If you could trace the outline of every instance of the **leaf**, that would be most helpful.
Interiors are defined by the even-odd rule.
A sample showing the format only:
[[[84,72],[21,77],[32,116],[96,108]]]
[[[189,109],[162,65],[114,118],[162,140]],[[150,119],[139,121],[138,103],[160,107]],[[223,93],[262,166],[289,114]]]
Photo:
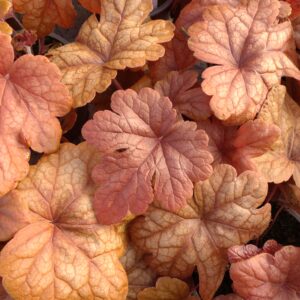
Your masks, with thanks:
[[[2,31],[2,33],[10,35],[12,34],[13,30],[10,26],[10,25],[6,23],[4,19],[5,17],[8,13],[12,6],[11,0],[0,0],[0,34]]]
[[[12,38],[0,33],[0,118],[0,197],[14,187],[17,182],[26,176],[28,169],[28,161],[30,154],[28,147],[38,152],[54,152],[59,146],[61,135],[61,128],[56,116],[63,116],[70,110],[72,101],[65,86],[60,82],[61,76],[59,69],[46,58],[42,56],[37,56],[25,55],[21,57],[14,63],[14,52],[10,43]]]
[[[254,159],[253,160],[257,168],[266,178],[269,182],[280,183],[288,180],[292,175],[298,187],[300,187],[300,107],[287,95],[285,86],[276,86],[269,92],[268,97],[258,116],[259,119],[270,124],[274,124],[281,128],[281,136],[273,146],[263,155]]]
[[[189,286],[185,282],[175,278],[167,277],[162,277],[157,280],[155,287],[145,289],[138,294],[138,300],[166,300],[164,299],[173,300],[188,300],[190,292]]]
[[[125,254],[120,260],[126,272],[128,279],[129,286],[128,289],[127,300],[136,300],[138,292],[150,286],[154,285],[156,277],[156,273],[149,269],[142,259],[142,255],[138,252],[129,244]]]
[[[166,209],[175,211],[185,205],[186,199],[192,196],[193,190],[193,182],[205,179],[210,175],[212,170],[210,165],[212,158],[207,149],[208,139],[204,131],[196,129],[196,124],[192,122],[177,121],[176,114],[169,99],[160,96],[158,92],[148,88],[144,88],[138,94],[132,90],[114,92],[111,106],[114,112],[108,111],[100,111],[95,114],[93,120],[86,123],[82,131],[83,137],[91,144],[97,147],[101,152],[106,153],[101,163],[93,170],[93,178],[100,186],[95,195],[94,207],[101,222],[108,223],[119,222],[129,212],[136,214],[144,213],[154,197],[158,199]],[[153,179],[153,189],[151,183]]]
[[[174,38],[168,43],[164,44],[166,52],[164,56],[157,61],[149,63],[151,77],[156,81],[161,80],[171,71],[176,71],[187,70],[195,64],[195,58],[192,53],[187,44],[188,35],[187,32],[189,27],[194,23],[198,21],[202,20],[202,15],[204,10],[208,7],[217,4],[226,4],[235,5],[239,4],[240,0],[193,0],[182,9],[180,14],[175,23],[176,28]]]
[[[26,29],[31,30],[35,30],[40,38],[50,34],[56,24],[64,28],[68,28],[72,26],[76,15],[76,12],[74,8],[71,0],[13,0],[13,7],[15,11],[19,13],[24,14],[22,22]]]
[[[82,6],[88,10],[93,13],[98,13],[98,15],[101,11],[101,0],[79,0],[79,2]]]
[[[197,82],[198,76],[197,72],[191,71],[186,71],[181,73],[174,71],[170,72],[166,78],[156,83],[154,88],[163,96],[168,97],[172,102],[174,108],[180,113],[186,116],[195,121],[208,119],[211,115],[211,111],[209,105],[210,97],[205,94],[200,87],[193,87]]]
[[[175,23],[175,27],[174,38],[169,42],[164,44],[165,50],[165,55],[158,60],[154,62],[150,62],[149,65],[151,77],[156,81],[161,80],[165,78],[169,72],[174,71],[184,70],[189,68],[195,64],[195,59],[192,54],[191,50],[188,48],[187,41],[187,34],[184,33],[193,22],[194,18],[198,16],[198,2],[195,7],[193,4],[199,0],[193,1],[184,8],[181,12],[178,18]],[[186,7],[192,6],[190,11],[189,9],[187,14],[186,12]],[[192,15],[193,19],[191,20]]]
[[[29,174],[18,186],[18,188],[8,195],[10,202],[23,201],[28,209],[11,204],[11,209],[18,210],[27,217],[28,223],[14,235],[13,239],[6,244],[0,255],[0,274],[3,278],[3,285],[14,300],[33,299],[105,299],[116,300],[125,299],[127,292],[127,278],[122,266],[118,259],[122,255],[123,249],[123,238],[116,227],[103,226],[97,223],[92,207],[92,198],[95,188],[89,174],[93,165],[99,161],[99,155],[89,146],[84,143],[77,146],[70,144],[63,144],[59,152],[42,158],[37,165],[31,167]],[[11,220],[18,222],[18,218]],[[8,212],[10,207],[5,208]]]
[[[63,81],[69,88],[74,100],[74,107],[82,106],[93,100],[96,92],[104,92],[110,84],[112,79],[116,77],[117,70],[122,70],[127,67],[132,68],[143,66],[147,60],[153,61],[164,55],[164,48],[159,44],[170,40],[173,35],[174,27],[172,23],[168,21],[159,20],[151,21],[144,23],[152,9],[152,0],[101,0],[101,18],[99,23],[95,15],[92,15],[83,25],[75,42],[53,50],[48,53],[52,56],[52,61],[56,63],[63,72]]]
[[[269,299],[279,300],[284,299],[288,299],[295,300],[300,298],[300,286],[299,282],[300,270],[300,248],[292,246],[284,246],[273,254],[267,253],[261,253],[247,259],[232,264],[230,270],[230,275],[233,281],[233,288],[239,295],[248,300]]]
[[[204,20],[195,24],[189,28],[189,47],[194,51],[194,55],[199,59],[217,65],[206,69],[202,74],[203,79],[202,88],[205,93],[212,96],[210,105],[216,117],[231,124],[241,124],[246,121],[254,118],[264,102],[269,88],[278,83],[283,75],[300,79],[300,72],[284,51],[289,51],[293,31],[290,22],[286,21],[279,24],[275,21],[279,12],[279,2],[275,0],[247,0],[247,6],[239,6],[235,8],[227,5],[210,7],[206,9],[203,16]]]
[[[252,158],[258,157],[267,152],[280,136],[280,130],[276,125],[267,123],[261,120],[248,121],[240,127],[234,126],[224,126],[221,122],[215,119],[199,122],[198,123],[198,128],[205,130],[209,137],[209,148],[214,157],[214,166],[215,166],[221,163],[228,163],[235,167],[235,168],[239,174],[247,170],[251,170],[256,171],[256,167],[252,160]]]
[[[199,275],[200,295],[204,300],[212,298],[222,280],[227,262],[225,250],[234,245],[246,242],[259,236],[267,227],[270,220],[270,203],[258,208],[262,204],[267,193],[267,184],[258,174],[252,171],[243,172],[238,178],[234,168],[229,165],[218,165],[209,179],[195,184],[194,197],[189,200],[187,205],[177,213],[173,213],[160,207],[158,202],[149,208],[145,216],[136,218],[131,224],[129,228],[130,237],[134,245],[144,252],[146,261],[150,266],[161,275],[166,275],[179,278],[187,278],[192,274],[195,266],[197,266]]]
[[[292,9],[292,13],[290,17],[291,19],[295,19],[300,16],[300,4],[299,0],[284,0],[286,1],[290,4]]]
[[[99,187],[95,195],[94,206],[98,220],[102,223],[107,224],[116,223],[122,220],[129,212],[135,215],[144,213],[154,197],[160,200],[163,207],[174,212],[186,204],[186,199],[192,196],[193,190],[193,183],[207,178],[211,173],[212,169],[210,165],[212,158],[207,149],[208,139],[204,131],[196,129],[196,123],[192,122],[177,121],[177,116],[169,99],[165,97],[161,97],[159,93],[149,88],[144,88],[138,94],[132,90],[118,91],[113,94],[111,106],[113,111],[100,111],[95,114],[93,120],[89,121],[84,125],[82,133],[87,142],[95,146],[102,152],[107,154],[102,161],[93,171],[93,178]],[[153,189],[151,184],[153,180]]]

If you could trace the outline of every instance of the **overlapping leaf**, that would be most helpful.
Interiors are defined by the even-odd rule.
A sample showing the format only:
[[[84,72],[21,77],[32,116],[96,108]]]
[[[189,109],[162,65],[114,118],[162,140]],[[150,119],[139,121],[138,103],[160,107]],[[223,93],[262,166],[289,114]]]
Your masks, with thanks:
[[[279,24],[276,20],[279,13],[279,0],[248,0],[246,6],[235,7],[227,5],[220,5],[207,8],[203,15],[203,21],[196,23],[189,28],[189,45],[197,58],[217,65],[206,69],[201,75],[204,79],[202,86],[205,93],[213,96],[210,103],[211,108],[217,117],[230,123],[239,124],[253,118],[260,109],[266,97],[269,88],[280,81],[281,76],[288,76],[300,79],[300,72],[284,51],[291,52],[290,45],[293,30],[289,20]]]
[[[108,111],[100,111],[95,114],[93,120],[86,123],[83,129],[83,136],[90,144],[94,145],[101,151],[107,154],[93,172],[94,179],[100,186],[95,195],[94,207],[99,221],[105,223],[120,222],[128,213],[137,214],[144,213],[154,197],[160,200],[163,207],[172,211],[176,211],[186,204],[186,199],[192,196],[193,190],[193,183],[207,178],[211,173],[212,169],[210,165],[212,158],[207,149],[208,139],[204,131],[196,129],[196,123],[190,122],[178,121],[176,112],[172,107],[170,100],[165,97],[161,97],[159,93],[149,88],[144,88],[138,94],[132,90],[118,91],[113,95],[111,106],[114,112]]]
[[[152,0],[101,0],[101,17],[99,23],[95,15],[92,15],[83,25],[75,42],[56,49],[50,52],[53,61],[59,66],[63,73],[63,82],[69,87],[75,102],[74,107],[83,106],[94,98],[96,92],[102,92],[110,85],[111,81],[117,74],[117,70],[121,70],[127,67],[133,68],[143,66],[147,60],[152,61],[156,60],[164,55],[164,47],[159,44],[170,40],[173,36],[174,27],[172,23],[168,21],[159,20],[151,21],[144,23],[148,15],[152,9]]]
[[[138,294],[138,300],[166,300],[164,299],[173,300],[192,300],[197,298],[190,296],[190,291],[189,287],[185,282],[175,278],[166,277],[162,277],[157,280],[155,287],[147,288],[142,291]]]
[[[14,63],[14,52],[10,43],[12,38],[0,33],[0,146],[0,195],[4,194],[14,187],[15,183],[24,177],[28,173],[29,145],[34,151],[50,153],[54,151],[58,148],[61,136],[61,128],[56,116],[63,116],[70,110],[72,102],[67,89],[60,81],[61,75],[57,66],[49,62],[47,58],[40,56],[25,55],[20,58]]]
[[[235,6],[241,2],[238,0],[193,0],[183,8],[178,18],[175,23],[176,28],[174,38],[169,42],[164,45],[166,52],[164,56],[157,61],[149,64],[150,68],[151,77],[156,81],[161,80],[171,71],[175,71],[184,70],[192,67],[195,62],[195,58],[193,56],[191,51],[188,47],[187,42],[188,36],[187,32],[189,27],[194,23],[202,20],[202,15],[204,10],[208,7],[217,4],[228,4]]]
[[[56,24],[65,28],[68,28],[72,26],[76,13],[71,0],[13,0],[13,6],[15,11],[19,13],[24,14],[22,22],[26,29],[31,30],[35,30],[39,37],[47,36],[53,29]]]
[[[238,178],[234,168],[228,165],[220,165],[215,168],[213,175],[208,179],[196,185],[193,198],[188,201],[188,205],[183,208],[177,213],[173,213],[162,208],[157,203],[149,208],[145,216],[136,218],[129,228],[130,235],[134,245],[144,252],[148,264],[160,274],[181,278],[185,278],[191,275],[197,265],[200,278],[200,294],[203,299],[211,299],[222,280],[227,262],[226,257],[226,249],[234,245],[248,241],[260,235],[268,225],[270,218],[270,205],[267,204],[257,209],[262,203],[267,193],[267,184],[257,173],[250,171],[244,172]]]
[[[153,286],[155,282],[156,276],[155,272],[148,268],[144,261],[143,261],[141,253],[137,252],[136,249],[129,244],[125,254],[120,260],[126,272],[128,279],[128,289],[127,300],[137,300],[137,294],[142,290],[148,287]]]
[[[265,252],[265,251],[250,258],[233,263],[230,269],[230,275],[233,281],[233,287],[239,295],[246,299],[252,300],[261,299],[271,299],[278,300],[287,299],[296,300],[300,298],[300,284],[299,280],[300,272],[300,247],[286,246],[272,253]]]
[[[240,127],[232,126],[225,126],[219,121],[213,118],[212,120],[198,122],[198,128],[205,130],[209,137],[209,148],[214,157],[214,166],[215,166],[221,163],[227,163],[233,165],[239,174],[247,170],[252,170],[256,171],[256,165],[252,162],[252,158],[260,156],[267,152],[279,137],[280,133],[280,129],[276,125],[267,123],[261,120],[248,121]]]
[[[7,195],[6,202],[1,208],[11,220],[10,224],[14,222],[22,228],[17,231],[15,227],[6,229],[10,231],[0,237],[8,239],[15,232],[13,239],[6,244],[0,255],[0,274],[3,278],[3,284],[8,293],[16,300],[47,299],[51,300],[62,299],[102,299],[116,300],[125,299],[127,292],[127,280],[125,272],[118,258],[123,252],[123,238],[115,227],[104,226],[97,223],[92,207],[92,198],[95,188],[89,175],[93,166],[99,159],[99,155],[84,143],[80,145],[64,144],[58,153],[43,157],[37,165],[31,167],[29,175],[19,184],[17,189]],[[0,218],[1,225],[7,226],[8,222]],[[15,211],[24,216],[20,220]],[[22,206],[14,205],[22,202]]]
[[[101,11],[101,0],[79,0],[79,3],[88,10],[93,13],[100,13]]]
[[[166,78],[156,83],[154,87],[161,95],[169,98],[172,102],[174,108],[180,113],[186,116],[195,121],[208,119],[211,115],[211,110],[209,104],[210,97],[205,94],[200,87],[194,87],[197,81],[198,76],[197,72],[192,71],[188,71],[180,73],[175,71],[168,73]]]
[[[258,116],[259,119],[270,124],[276,124],[281,130],[281,136],[268,151],[263,155],[254,159],[253,160],[258,170],[263,174],[264,174],[268,181],[278,183],[285,181],[287,181],[292,175],[298,187],[300,187],[300,108],[297,103],[294,102],[286,92],[286,88],[283,86],[276,86],[269,93],[266,102]]]
[[[11,8],[12,6],[11,0],[0,0],[0,32],[1,32],[5,34],[12,34],[12,29],[4,20],[5,17]]]

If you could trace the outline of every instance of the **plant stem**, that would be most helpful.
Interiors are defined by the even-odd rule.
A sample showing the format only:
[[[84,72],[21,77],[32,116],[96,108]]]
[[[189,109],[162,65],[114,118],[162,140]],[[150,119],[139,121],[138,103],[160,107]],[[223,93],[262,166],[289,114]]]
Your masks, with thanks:
[[[117,90],[124,90],[124,89],[117,79],[113,79],[113,81],[112,81]]]
[[[264,204],[268,203],[272,200],[276,193],[278,189],[278,185],[277,185],[273,186],[273,187],[270,193],[264,202]]]
[[[13,18],[20,27],[21,29],[25,29],[22,23],[15,14],[13,11],[10,16]]]

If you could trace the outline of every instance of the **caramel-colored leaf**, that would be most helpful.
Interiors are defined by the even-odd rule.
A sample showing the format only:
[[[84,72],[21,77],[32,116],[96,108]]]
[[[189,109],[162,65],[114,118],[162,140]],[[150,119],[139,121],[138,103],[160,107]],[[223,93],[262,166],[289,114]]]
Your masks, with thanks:
[[[36,30],[38,37],[43,37],[49,34],[53,29],[56,24],[65,28],[68,28],[72,26],[76,13],[71,0],[13,0],[13,7],[15,11],[19,13],[24,14],[22,21],[26,29],[31,30]]]
[[[95,96],[95,92],[103,92],[110,85],[111,81],[116,75],[118,70],[122,70],[128,67],[133,68],[143,66],[147,60],[152,61],[156,60],[164,55],[164,47],[159,44],[168,41],[173,37],[174,25],[168,21],[158,20],[146,22],[145,21],[152,9],[152,0],[101,0],[101,17],[99,23],[95,15],[92,15],[83,25],[75,42],[56,49],[51,51],[52,61],[56,63],[63,72],[63,81],[69,88],[75,101],[74,106],[77,107],[82,106],[91,101]]]
[[[148,287],[153,286],[155,282],[156,276],[155,272],[148,268],[144,261],[143,261],[141,253],[136,251],[130,244],[124,256],[120,260],[126,272],[128,279],[128,289],[127,300],[137,300],[137,294],[142,290]]]
[[[206,69],[202,74],[203,80],[202,87],[205,93],[213,96],[209,103],[216,117],[232,124],[241,124],[249,119],[253,119],[261,107],[266,97],[269,88],[278,83],[283,75],[300,79],[300,72],[285,52],[291,51],[290,44],[293,32],[291,24],[288,20],[278,24],[277,19],[280,4],[278,0],[247,0],[247,6],[240,5],[236,8],[228,5],[215,6],[207,8],[203,14],[203,21],[196,23],[189,28],[189,45],[198,59],[218,65]]]
[[[183,208],[176,214],[161,208],[157,203],[149,208],[145,216],[136,218],[129,228],[131,238],[134,245],[144,252],[147,263],[160,274],[181,278],[186,278],[192,274],[194,267],[198,266],[201,299],[211,299],[222,280],[227,262],[226,249],[234,245],[243,243],[259,236],[266,228],[270,220],[270,203],[258,208],[262,204],[267,193],[267,183],[256,173],[251,171],[243,172],[238,178],[234,168],[229,165],[220,165],[215,168],[213,175],[205,181],[196,184],[193,198],[188,201],[188,205]]]
[[[233,287],[236,292],[245,299],[250,300],[268,299],[277,300],[287,299],[292,300],[296,300],[300,298],[300,284],[299,280],[300,274],[300,248],[292,246],[285,246],[271,254],[264,251],[263,252],[252,257],[232,264],[230,270],[230,275],[233,281]]]
[[[25,55],[21,57],[14,63],[14,52],[10,43],[12,38],[0,33],[0,129],[0,195],[4,194],[14,187],[17,181],[21,180],[28,172],[29,147],[38,152],[44,152],[49,153],[55,151],[59,146],[61,135],[61,128],[56,116],[63,116],[70,110],[72,101],[65,86],[60,82],[61,76],[58,68],[54,64],[50,63],[46,57],[40,56]]]
[[[292,175],[298,187],[300,187],[300,108],[298,104],[294,102],[286,92],[286,88],[283,86],[276,86],[269,92],[268,97],[257,118],[260,119],[267,123],[277,125],[281,130],[281,136],[267,152],[263,155],[254,159],[253,160],[257,168],[267,179],[270,182],[280,183],[289,179]]]
[[[138,300],[167,300],[165,299],[172,300],[187,300],[189,296],[190,292],[189,286],[185,282],[175,278],[167,277],[162,277],[157,280],[155,287],[145,289],[138,294]]]
[[[160,200],[163,207],[172,211],[176,211],[186,204],[186,199],[191,197],[193,193],[193,183],[205,179],[210,176],[212,169],[210,165],[212,158],[207,150],[208,138],[204,131],[196,129],[196,123],[190,122],[178,121],[176,112],[172,107],[172,103],[168,98],[160,96],[158,92],[149,88],[144,88],[138,94],[132,90],[118,91],[113,95],[111,106],[114,112],[108,111],[100,111],[95,114],[93,120],[87,122],[83,128],[83,135],[87,142],[95,146],[102,152],[106,153],[102,161],[93,171],[93,178],[99,185],[95,198],[94,206],[99,221],[106,224],[120,221],[129,213],[138,215],[144,213],[154,197]]]
[[[101,0],[79,0],[79,2],[82,6],[88,10],[93,13],[98,13],[98,15],[101,11]]]
[[[17,210],[26,217],[28,224],[16,232],[12,240],[7,243],[0,254],[0,274],[3,278],[3,285],[12,298],[18,300],[47,299],[51,300],[64,299],[99,299],[116,300],[125,299],[127,292],[127,278],[122,266],[118,259],[123,251],[123,237],[115,227],[104,226],[97,223],[92,207],[92,199],[95,188],[89,175],[92,167],[99,160],[99,156],[88,144],[83,143],[77,146],[70,144],[63,144],[59,152],[42,158],[37,165],[31,167],[28,176],[18,185],[17,189],[7,195],[9,200],[2,210],[7,211],[7,216],[12,218],[11,222],[19,222],[18,215],[10,210]],[[8,223],[4,223],[1,217],[0,222],[4,227]],[[18,202],[24,202],[23,206],[19,207]]]
[[[211,110],[209,104],[210,97],[205,94],[200,87],[193,87],[197,82],[198,76],[197,72],[192,71],[188,71],[181,73],[174,71],[170,72],[166,78],[156,83],[154,88],[163,96],[168,97],[172,102],[174,108],[180,113],[186,116],[195,121],[208,119],[211,115]]]
[[[11,0],[0,0],[0,32],[1,32],[5,34],[11,35],[13,31],[13,30],[4,20],[5,17],[11,8],[12,6]]]
[[[219,121],[213,118],[212,120],[198,122],[198,128],[205,130],[209,137],[209,148],[214,157],[214,166],[215,166],[221,163],[228,163],[235,167],[239,174],[247,170],[252,170],[256,171],[256,167],[252,160],[252,158],[261,156],[269,150],[270,150],[275,141],[279,138],[280,130],[276,125],[267,123],[261,120],[248,121],[240,127],[232,126],[225,126]]]

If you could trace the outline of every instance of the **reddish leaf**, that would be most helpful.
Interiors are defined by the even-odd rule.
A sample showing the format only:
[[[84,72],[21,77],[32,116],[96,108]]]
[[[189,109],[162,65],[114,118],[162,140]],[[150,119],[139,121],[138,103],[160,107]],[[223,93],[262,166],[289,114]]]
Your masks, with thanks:
[[[88,10],[93,13],[98,13],[98,15],[101,11],[101,0],[79,0],[79,3]]]
[[[201,74],[204,79],[202,86],[205,93],[213,96],[211,100],[210,105],[216,117],[229,123],[240,124],[254,117],[261,107],[266,97],[268,89],[275,84],[279,83],[282,76],[288,76],[300,79],[300,72],[284,51],[291,51],[290,44],[293,30],[289,21],[278,24],[276,20],[279,12],[279,0],[248,0],[247,5],[235,8],[231,6],[215,6],[206,9],[203,16],[204,20],[195,24],[189,28],[190,39],[189,45],[197,58],[218,65],[207,69]]]
[[[290,17],[292,19],[297,19],[295,18],[299,17],[300,13],[300,1],[298,0],[284,0],[287,1],[289,3],[290,3],[292,9],[292,13]]]
[[[208,119],[211,115],[211,111],[209,105],[210,97],[205,94],[200,87],[191,88],[196,84],[198,77],[197,72],[192,71],[188,71],[181,73],[174,71],[175,72],[170,72],[166,78],[156,83],[154,88],[163,96],[168,97],[172,102],[175,109],[180,113],[186,116],[195,121]]]
[[[18,32],[18,33],[14,35],[12,42],[13,45],[15,50],[18,51],[26,51],[26,46],[31,47],[37,40],[37,36],[35,32],[34,31],[30,31],[24,30],[25,31]]]
[[[252,257],[232,264],[230,270],[230,275],[233,281],[233,287],[239,295],[248,300],[270,299],[275,300],[289,299],[290,300],[296,300],[300,298],[300,284],[299,280],[300,276],[300,247],[286,246],[280,249],[273,254],[263,252]]]
[[[267,152],[278,138],[280,134],[280,130],[276,125],[267,123],[261,120],[248,121],[239,128],[235,126],[225,126],[219,121],[215,119],[206,121],[198,122],[198,128],[205,130],[209,137],[209,148],[214,157],[214,165],[217,165],[221,163],[227,163],[233,165],[239,173],[248,170],[252,170],[256,171],[256,166],[251,159],[262,155]]]
[[[188,200],[188,205],[176,213],[161,208],[159,203],[155,202],[147,211],[145,217],[136,218],[132,223],[129,229],[131,239],[134,245],[144,252],[147,263],[160,274],[180,278],[188,278],[192,273],[196,265],[199,273],[200,294],[203,300],[211,299],[222,280],[227,262],[225,250],[234,245],[239,244],[259,236],[267,227],[270,220],[270,203],[256,209],[262,204],[267,193],[267,185],[263,178],[256,173],[251,171],[244,172],[238,178],[234,168],[228,165],[220,165],[215,168],[213,175],[205,181],[197,183],[194,192],[194,198]]]
[[[29,145],[34,151],[50,153],[54,151],[58,148],[61,136],[61,128],[56,116],[63,116],[70,110],[72,101],[65,86],[60,82],[61,76],[59,70],[54,64],[50,63],[46,57],[26,55],[23,56],[13,63],[14,54],[13,49],[10,43],[11,40],[9,36],[0,34],[0,108],[0,195],[4,194],[14,187],[17,181],[21,180],[28,173]]]
[[[65,28],[68,28],[72,26],[74,19],[76,15],[76,12],[72,4],[72,0],[13,0],[13,6],[15,11],[19,13],[24,14],[22,21],[26,29],[31,30],[35,30],[40,38],[41,37],[48,35],[53,29],[56,24]]]
[[[97,223],[92,207],[92,197],[95,191],[95,187],[89,175],[94,164],[98,162],[100,157],[93,148],[84,143],[77,146],[70,144],[63,144],[59,152],[42,158],[37,165],[31,167],[29,174],[18,186],[18,188],[7,195],[7,201],[1,209],[11,221],[0,219],[1,228],[14,222],[19,223],[25,218],[27,222],[15,234],[12,240],[8,242],[2,250],[0,256],[0,274],[3,278],[3,285],[14,300],[22,300],[45,299],[49,300],[66,299],[78,300],[87,299],[119,300],[125,299],[127,292],[127,279],[123,268],[118,259],[123,253],[123,234],[119,233],[117,228],[110,226],[104,226]],[[23,216],[21,221],[15,211]]]
[[[159,93],[149,88],[144,88],[138,94],[132,90],[116,92],[113,96],[111,105],[114,112],[108,111],[101,111],[96,113],[93,120],[86,123],[83,129],[83,136],[90,144],[94,145],[101,151],[107,154],[93,172],[94,179],[100,186],[96,193],[94,205],[98,219],[102,223],[108,224],[121,221],[127,213],[140,214],[146,211],[154,196],[161,201],[163,207],[172,211],[176,211],[186,204],[186,199],[192,196],[193,190],[193,183],[207,178],[211,173],[211,165],[212,158],[207,149],[208,139],[204,131],[196,129],[196,124],[192,122],[177,121],[176,114],[169,99],[165,97],[161,97]],[[122,150],[126,150],[121,153],[115,153]],[[153,190],[151,185],[153,180]]]

